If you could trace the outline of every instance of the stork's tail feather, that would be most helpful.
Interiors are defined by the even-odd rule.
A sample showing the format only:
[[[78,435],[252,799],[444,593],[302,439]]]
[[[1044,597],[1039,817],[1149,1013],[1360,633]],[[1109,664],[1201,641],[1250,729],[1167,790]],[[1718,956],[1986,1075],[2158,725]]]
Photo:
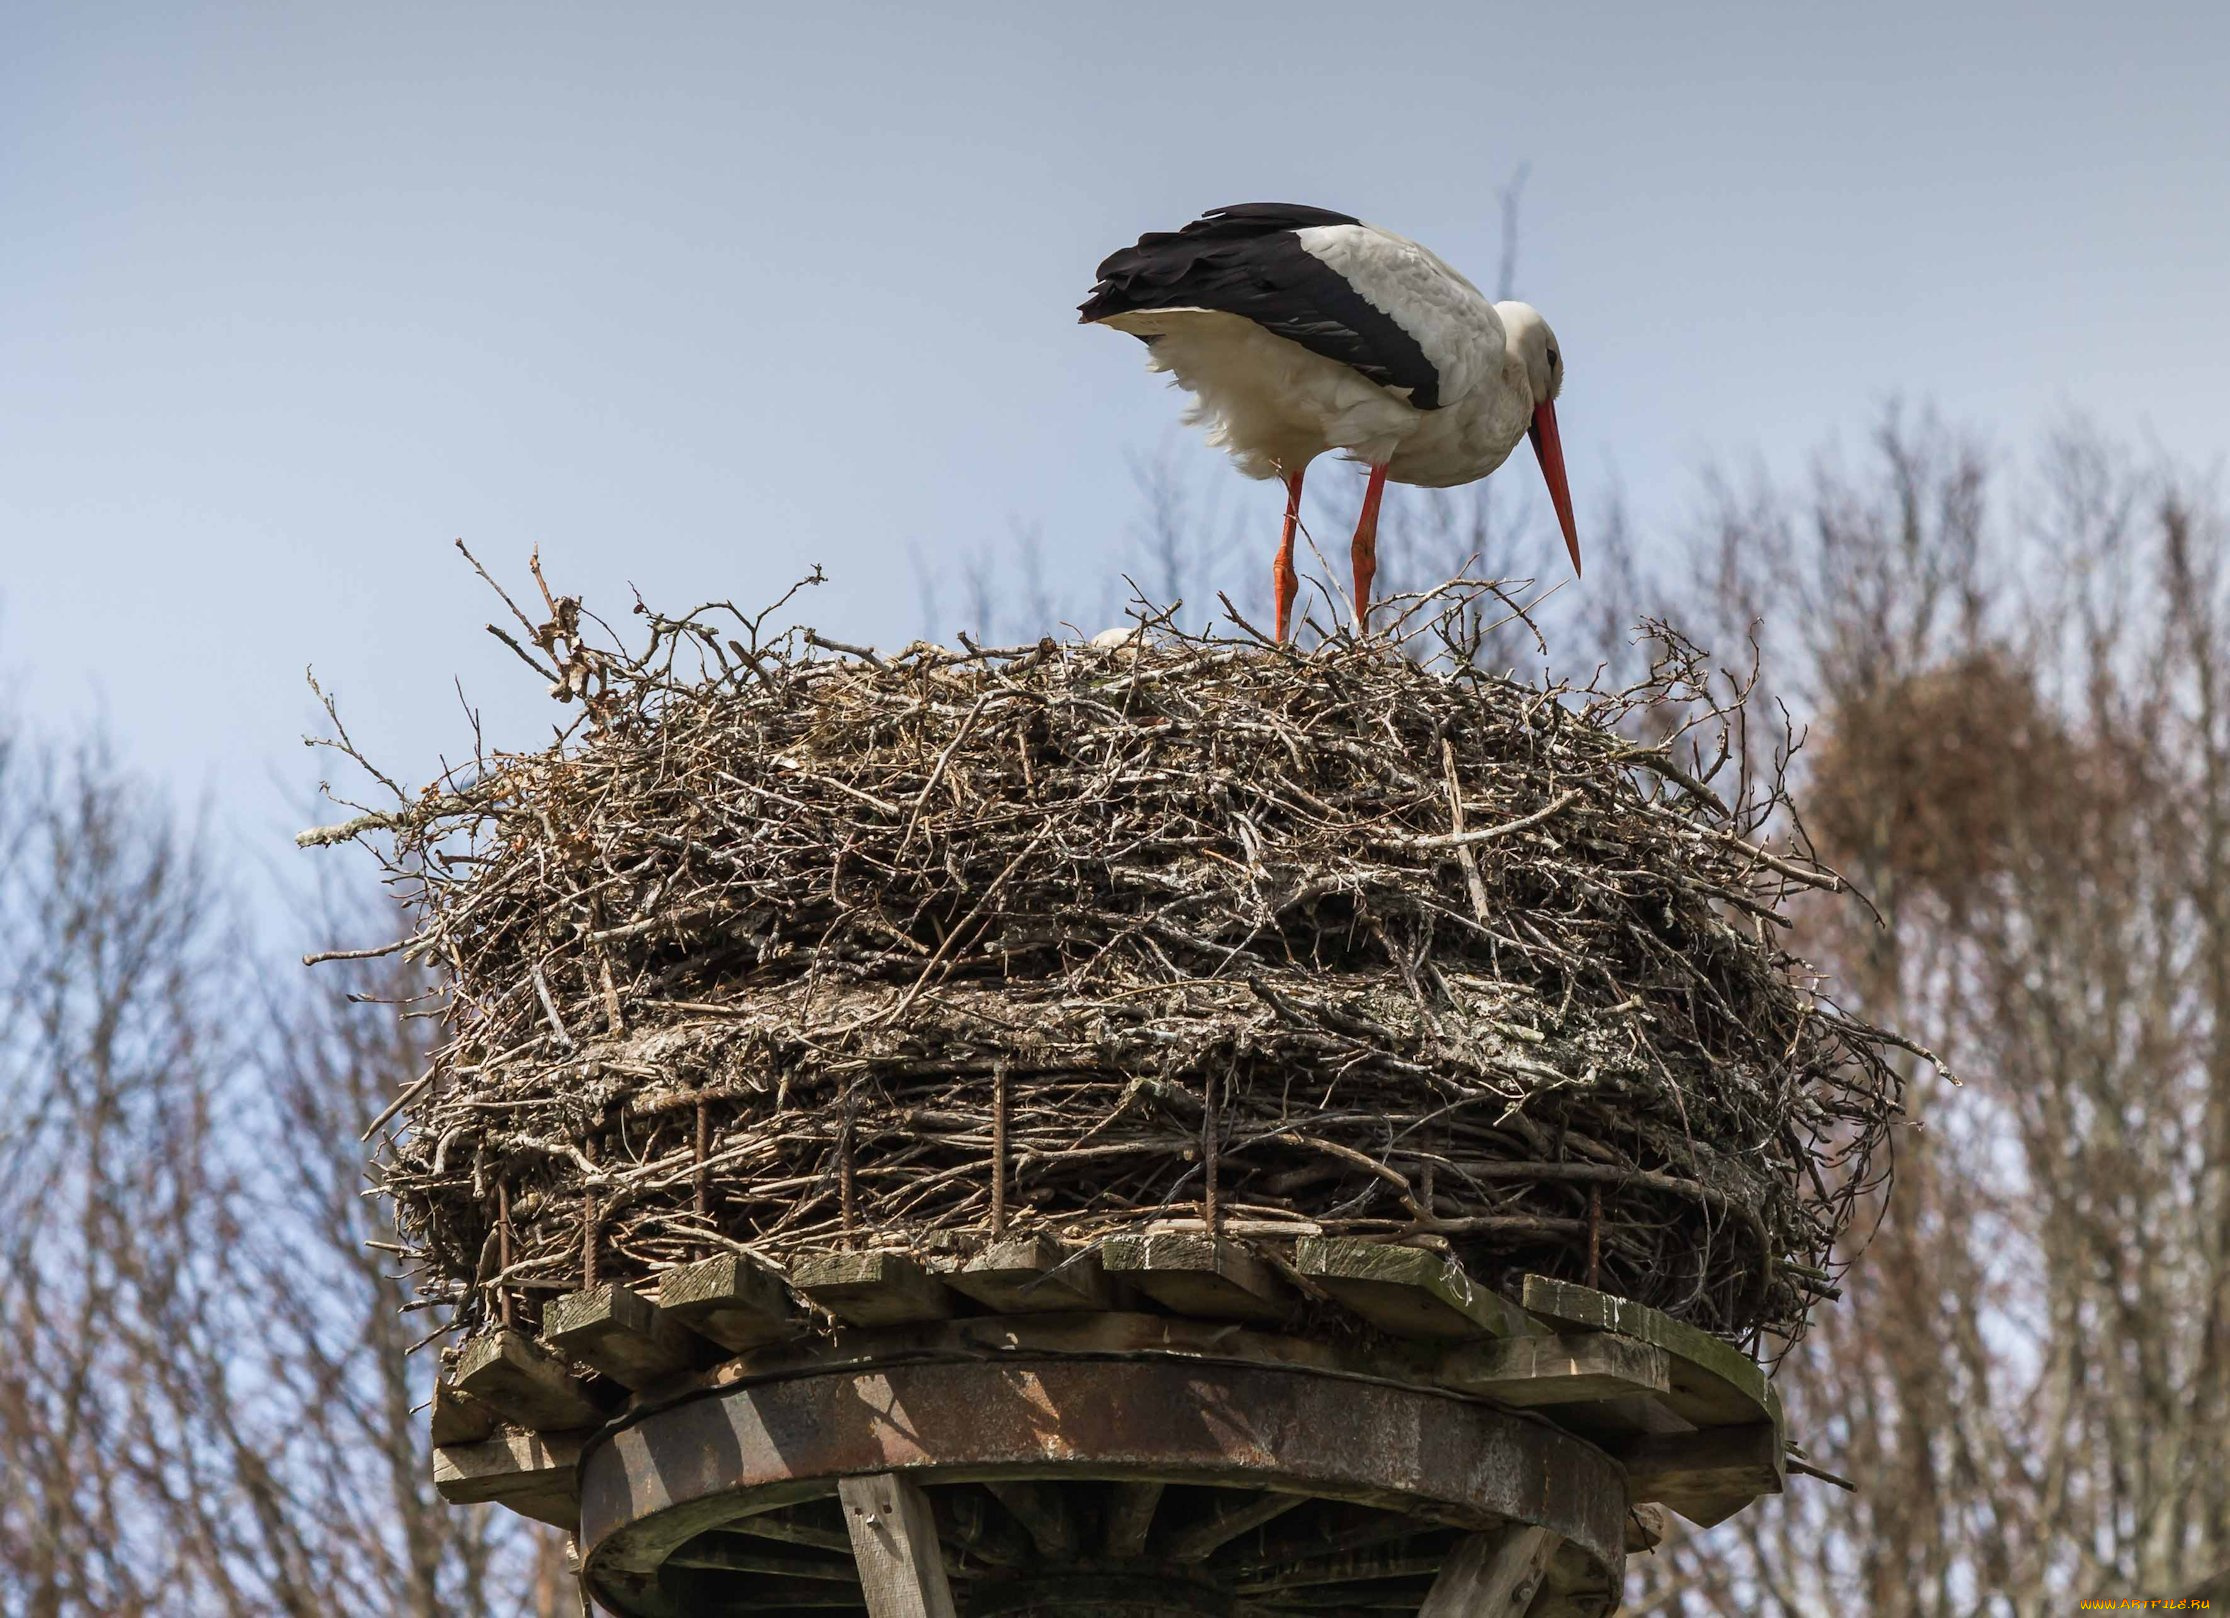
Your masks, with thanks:
[[[1354,216],[1301,204],[1245,203],[1212,209],[1177,232],[1153,232],[1143,235],[1135,246],[1112,253],[1097,267],[1097,283],[1080,307],[1080,323],[1092,323],[1123,312],[1180,306],[1221,307],[1214,290],[1229,279],[1233,264],[1232,245],[1315,226],[1358,223]]]
[[[1293,204],[1254,203],[1217,209],[1176,233],[1151,233],[1099,265],[1099,281],[1080,309],[1084,323],[1098,323],[1126,313],[1191,309],[1235,315],[1396,392],[1418,409],[1437,409],[1441,377],[1413,330],[1365,295],[1310,245],[1319,232],[1368,231],[1349,215]]]

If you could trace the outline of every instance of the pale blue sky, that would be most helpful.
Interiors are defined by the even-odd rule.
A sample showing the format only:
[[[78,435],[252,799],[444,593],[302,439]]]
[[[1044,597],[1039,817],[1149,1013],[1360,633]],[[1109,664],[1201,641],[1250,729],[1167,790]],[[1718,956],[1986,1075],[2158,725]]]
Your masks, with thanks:
[[[1483,281],[1494,273],[1496,186],[1529,160],[1519,289],[1554,320],[1570,367],[1561,419],[1583,531],[1614,473],[1648,530],[1682,511],[1706,456],[1793,465],[1826,434],[1858,430],[1890,394],[1925,398],[2010,446],[2069,409],[2208,465],[2230,447],[2230,7],[2189,5],[1336,5],[121,6],[0,1],[0,659],[9,710],[49,725],[100,710],[134,759],[219,803],[254,838],[293,823],[276,783],[304,781],[302,667],[313,662],[363,736],[404,773],[461,739],[452,673],[518,738],[534,693],[479,630],[488,606],[447,547],[458,534],[507,572],[538,542],[556,579],[618,609],[632,580],[661,603],[767,598],[812,560],[832,572],[811,613],[832,634],[890,640],[922,631],[910,546],[933,558],[1039,523],[1060,578],[1086,587],[1114,569],[1135,508],[1128,463],[1165,441],[1177,410],[1129,341],[1072,322],[1104,252],[1230,200],[1297,200],[1342,208],[1423,239]],[[1265,589],[1251,555],[1228,583],[1246,600]],[[1245,486],[1260,506],[1266,556],[1276,490]]]

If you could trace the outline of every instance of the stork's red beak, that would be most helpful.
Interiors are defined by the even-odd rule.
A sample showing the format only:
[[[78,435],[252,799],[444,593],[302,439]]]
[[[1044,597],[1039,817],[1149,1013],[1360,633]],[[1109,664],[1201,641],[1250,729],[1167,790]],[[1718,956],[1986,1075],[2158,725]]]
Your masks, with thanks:
[[[1536,452],[1569,553],[1577,577],[1582,572],[1579,547],[1553,401],[1543,401],[1537,406],[1528,435]]]

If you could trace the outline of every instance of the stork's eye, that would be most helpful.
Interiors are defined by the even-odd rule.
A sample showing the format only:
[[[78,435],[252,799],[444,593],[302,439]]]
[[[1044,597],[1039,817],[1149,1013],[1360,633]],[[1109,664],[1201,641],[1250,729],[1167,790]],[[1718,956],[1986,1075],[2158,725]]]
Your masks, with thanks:
[[[1558,352],[1552,348],[1547,352],[1547,360],[1552,370],[1560,363],[1560,358]]]

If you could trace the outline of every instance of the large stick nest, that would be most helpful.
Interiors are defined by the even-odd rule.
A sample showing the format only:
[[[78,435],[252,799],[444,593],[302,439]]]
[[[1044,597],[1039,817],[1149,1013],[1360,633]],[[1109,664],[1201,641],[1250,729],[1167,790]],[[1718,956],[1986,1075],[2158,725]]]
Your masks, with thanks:
[[[586,711],[545,752],[484,757],[401,804],[305,838],[373,840],[416,916],[406,953],[434,968],[443,1039],[378,1157],[424,1296],[471,1324],[533,1312],[539,1296],[737,1251],[779,1270],[798,1253],[851,1246],[949,1254],[1032,1228],[1082,1242],[1135,1228],[1214,1228],[1276,1256],[1315,1231],[1443,1245],[1487,1282],[1528,1270],[1589,1281],[1725,1334],[1795,1334],[1830,1283],[1847,1213],[1871,1186],[1900,1089],[1882,1034],[1836,1011],[1781,942],[1788,899],[1840,884],[1796,849],[1768,853],[1765,835],[1791,823],[1772,769],[1726,801],[1702,778],[1741,718],[1690,649],[1656,625],[1657,670],[1627,691],[1527,686],[1409,644],[1336,637],[1307,654],[1147,624],[1122,643],[865,654],[717,606],[650,623],[646,648],[585,632],[577,602],[546,596],[551,617],[508,641]]]

